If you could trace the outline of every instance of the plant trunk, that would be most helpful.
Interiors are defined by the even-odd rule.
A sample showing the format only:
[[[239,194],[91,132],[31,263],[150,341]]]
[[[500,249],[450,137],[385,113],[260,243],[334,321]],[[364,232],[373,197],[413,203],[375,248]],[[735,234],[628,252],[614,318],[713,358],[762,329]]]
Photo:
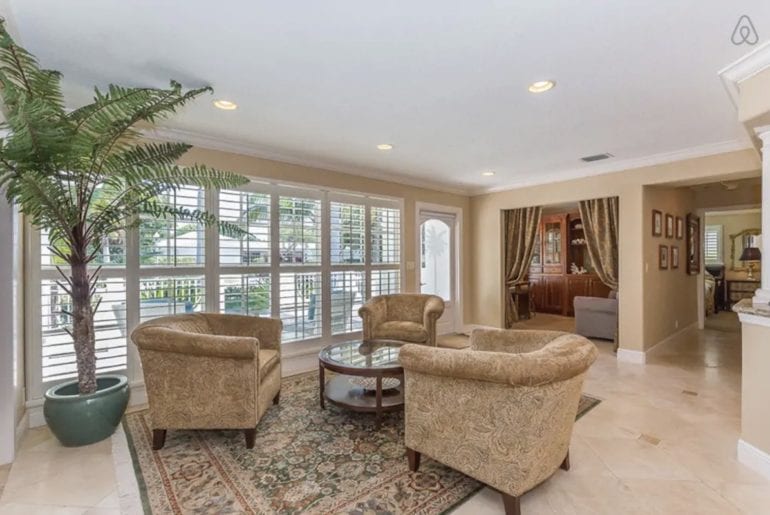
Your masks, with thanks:
[[[79,389],[81,394],[95,393],[97,385],[96,378],[95,338],[94,317],[91,295],[91,287],[88,275],[88,265],[84,261],[71,264],[72,311],[73,325],[72,333],[76,355]]]

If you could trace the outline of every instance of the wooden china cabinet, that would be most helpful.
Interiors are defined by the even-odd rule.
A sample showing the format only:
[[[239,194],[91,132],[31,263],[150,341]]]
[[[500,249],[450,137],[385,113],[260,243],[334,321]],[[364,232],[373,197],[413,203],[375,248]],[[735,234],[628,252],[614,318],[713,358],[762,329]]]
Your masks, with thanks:
[[[536,311],[570,316],[574,316],[573,299],[578,296],[607,297],[611,289],[602,283],[594,272],[585,242],[585,236],[581,219],[579,213],[562,213],[542,216],[536,240],[529,276]],[[571,263],[586,270],[585,274],[571,273]]]

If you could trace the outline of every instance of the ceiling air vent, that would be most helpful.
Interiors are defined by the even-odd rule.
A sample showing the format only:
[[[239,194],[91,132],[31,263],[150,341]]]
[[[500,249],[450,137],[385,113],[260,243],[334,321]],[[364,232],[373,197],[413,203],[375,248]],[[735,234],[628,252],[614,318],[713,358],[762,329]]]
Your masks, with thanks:
[[[613,157],[613,155],[609,153],[601,153],[603,154],[599,154],[583,157],[581,159],[582,161],[587,162],[593,162],[602,160],[607,159]]]

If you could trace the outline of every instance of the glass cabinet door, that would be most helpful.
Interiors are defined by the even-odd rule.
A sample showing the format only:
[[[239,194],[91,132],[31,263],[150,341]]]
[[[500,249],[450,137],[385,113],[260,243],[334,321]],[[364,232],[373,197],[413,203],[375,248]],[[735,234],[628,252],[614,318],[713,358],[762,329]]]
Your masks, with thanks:
[[[545,265],[558,265],[562,263],[561,248],[562,248],[561,235],[561,223],[557,222],[544,223],[544,243],[543,256]]]

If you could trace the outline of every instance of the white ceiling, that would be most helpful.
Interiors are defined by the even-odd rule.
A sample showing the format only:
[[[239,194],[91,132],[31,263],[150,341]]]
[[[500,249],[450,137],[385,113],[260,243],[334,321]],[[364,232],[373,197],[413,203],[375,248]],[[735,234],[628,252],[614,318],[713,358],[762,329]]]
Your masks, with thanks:
[[[92,86],[109,84],[165,86],[172,77],[187,86],[213,85],[216,97],[237,101],[240,109],[229,113],[213,108],[209,99],[202,99],[166,124],[169,128],[206,137],[211,145],[227,144],[263,156],[446,189],[474,192],[590,174],[638,162],[643,158],[697,154],[748,146],[748,140],[716,72],[753,48],[733,45],[729,39],[740,14],[750,15],[763,43],[770,37],[770,0],[679,0],[593,1],[545,0],[530,2],[435,0],[377,2],[362,0],[223,0],[216,2],[197,0],[6,0],[3,15],[12,21],[21,40],[47,67],[62,70],[69,102],[75,105],[88,99]],[[558,87],[540,96],[527,93],[527,84],[543,78],[555,79]],[[613,153],[614,160],[584,165],[579,157],[604,152]],[[375,150],[376,143],[394,143],[390,153]],[[495,169],[495,177],[482,177],[480,171]]]

